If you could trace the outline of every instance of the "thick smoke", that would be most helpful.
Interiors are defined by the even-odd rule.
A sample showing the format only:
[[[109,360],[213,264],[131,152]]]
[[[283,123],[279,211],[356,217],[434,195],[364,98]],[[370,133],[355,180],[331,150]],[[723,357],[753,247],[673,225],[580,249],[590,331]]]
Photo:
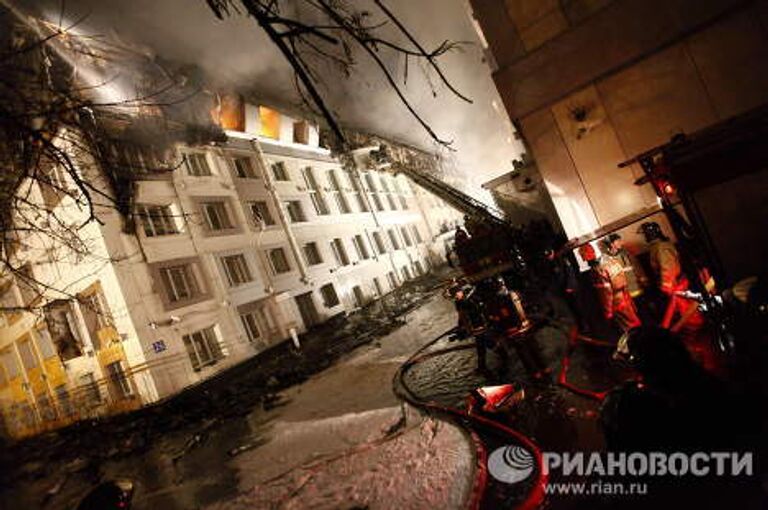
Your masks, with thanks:
[[[220,21],[215,18],[204,0],[133,0],[129,2],[117,0],[69,0],[65,3],[64,20],[74,20],[87,16],[79,28],[89,32],[117,37],[127,44],[140,45],[164,59],[188,63],[200,67],[214,86],[253,92],[267,100],[273,99],[282,103],[298,101],[290,68],[253,20],[243,16],[236,16]],[[471,42],[460,52],[453,52],[441,58],[442,65],[451,82],[475,103],[469,104],[454,96],[432,76],[438,95],[434,98],[427,77],[411,62],[406,90],[409,98],[423,117],[443,139],[453,140],[454,152],[443,151],[447,173],[457,172],[465,179],[467,191],[486,201],[489,197],[480,190],[480,184],[511,169],[511,160],[519,157],[521,147],[512,135],[512,130],[492,81],[489,68],[483,59],[483,51],[468,14],[465,0],[389,0],[388,5],[429,49],[446,40]],[[344,80],[338,75],[328,77],[324,91],[330,105],[344,124],[388,136],[431,150],[436,148],[421,127],[408,113],[372,64],[360,55],[359,64],[350,79]],[[49,20],[58,21],[61,11],[59,0],[45,0],[43,9]],[[402,59],[393,59],[389,63],[402,78]],[[361,8],[369,7],[367,0],[355,0]]]

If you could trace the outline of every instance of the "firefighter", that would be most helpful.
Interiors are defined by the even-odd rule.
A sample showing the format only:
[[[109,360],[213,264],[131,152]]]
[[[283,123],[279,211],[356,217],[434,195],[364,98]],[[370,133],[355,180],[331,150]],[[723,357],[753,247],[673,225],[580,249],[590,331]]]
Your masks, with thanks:
[[[570,251],[565,251],[563,245],[555,247],[556,249],[550,248],[544,251],[544,255],[549,267],[548,269],[558,294],[565,302],[574,320],[579,331],[585,334],[588,329],[579,305],[578,292],[578,269]]]
[[[662,231],[657,222],[646,222],[641,225],[640,230],[644,236],[649,248],[650,264],[655,275],[657,287],[667,299],[666,313],[661,325],[666,328],[670,327],[674,318],[682,322],[681,326],[683,337],[688,339],[694,333],[702,328],[704,321],[696,302],[680,296],[680,294],[688,290],[690,284],[682,271],[679,254],[676,247]]]
[[[449,289],[449,293],[453,299],[458,315],[458,328],[461,334],[462,338],[473,337],[475,341],[477,354],[477,373],[487,373],[487,349],[495,347],[487,333],[486,320],[483,313],[485,307],[474,287],[454,281],[453,286]]]
[[[628,290],[627,280],[623,265],[616,257],[606,256],[598,258],[594,249],[590,243],[582,247],[581,255],[590,264],[590,274],[593,285],[596,291],[604,318],[608,321],[614,321],[622,331],[626,332],[633,328],[640,326],[641,322],[637,314],[637,310]]]
[[[665,313],[660,326],[678,332],[694,358],[708,370],[717,373],[719,363],[715,351],[707,334],[704,330],[705,321],[697,301],[687,298],[684,294],[689,288],[689,282],[682,271],[679,254],[675,246],[663,232],[657,222],[646,222],[641,225],[640,229],[649,245],[650,263],[656,277],[658,288],[666,299]]]
[[[622,237],[617,233],[612,233],[604,240],[605,248],[605,256],[613,257],[623,266],[627,281],[627,288],[632,298],[636,298],[642,294],[646,279],[642,272],[641,268],[632,255],[628,252],[624,246]]]
[[[535,379],[542,379],[551,371],[544,361],[535,339],[531,333],[530,323],[525,314],[518,296],[514,291],[509,291],[502,277],[493,278],[488,282],[491,292],[491,297],[486,304],[489,329],[502,349],[498,349],[505,352],[510,344],[515,350],[527,373]]]

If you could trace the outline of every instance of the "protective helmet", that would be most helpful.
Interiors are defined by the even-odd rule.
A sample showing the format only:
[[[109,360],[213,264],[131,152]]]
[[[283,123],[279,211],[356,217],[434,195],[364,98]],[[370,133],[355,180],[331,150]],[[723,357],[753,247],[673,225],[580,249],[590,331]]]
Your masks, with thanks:
[[[639,231],[645,236],[647,242],[657,239],[664,239],[665,237],[658,223],[654,222],[645,222],[640,225]]]

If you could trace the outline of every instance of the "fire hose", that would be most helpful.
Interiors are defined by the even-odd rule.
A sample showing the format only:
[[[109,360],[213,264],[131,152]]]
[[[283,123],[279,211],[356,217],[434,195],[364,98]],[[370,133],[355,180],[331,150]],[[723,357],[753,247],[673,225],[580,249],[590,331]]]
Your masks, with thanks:
[[[416,351],[407,361],[400,366],[393,379],[393,391],[397,397],[411,405],[431,413],[442,415],[452,421],[469,429],[478,449],[478,468],[473,491],[467,507],[472,510],[480,509],[487,487],[486,450],[477,432],[483,428],[490,429],[526,449],[532,454],[536,468],[536,477],[528,493],[523,500],[515,509],[519,510],[534,510],[543,504],[545,497],[545,487],[548,477],[544,470],[542,452],[532,439],[514,429],[496,421],[450,406],[443,405],[431,400],[420,399],[408,386],[405,380],[406,373],[414,366],[428,359],[457,351],[473,349],[474,345],[468,344],[454,346],[430,352],[425,352],[443,338],[454,332],[456,328],[452,328],[429,342]]]

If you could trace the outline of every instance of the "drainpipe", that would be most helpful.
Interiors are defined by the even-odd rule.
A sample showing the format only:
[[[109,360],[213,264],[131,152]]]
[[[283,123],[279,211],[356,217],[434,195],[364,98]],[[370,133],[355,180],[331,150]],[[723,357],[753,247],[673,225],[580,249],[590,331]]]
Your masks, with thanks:
[[[267,170],[263,152],[257,138],[251,138],[251,144],[257,155],[257,166],[265,183],[265,187],[276,208],[278,218],[288,240],[290,248],[298,267],[301,277],[302,283],[310,283],[309,273],[303,259],[300,247],[290,226],[290,222],[287,217],[276,189],[272,176]]]

